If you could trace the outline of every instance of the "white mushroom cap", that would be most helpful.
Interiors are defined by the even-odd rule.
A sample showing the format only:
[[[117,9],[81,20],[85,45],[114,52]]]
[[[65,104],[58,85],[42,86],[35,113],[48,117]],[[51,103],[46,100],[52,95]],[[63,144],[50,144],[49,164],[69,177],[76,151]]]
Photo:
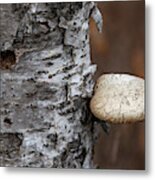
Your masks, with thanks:
[[[99,118],[97,119],[108,121],[108,122],[119,123],[133,122],[140,121],[144,120],[144,79],[132,75],[124,74],[105,74],[98,78],[95,88],[95,93],[92,99],[91,98],[90,106],[91,110],[95,117]]]

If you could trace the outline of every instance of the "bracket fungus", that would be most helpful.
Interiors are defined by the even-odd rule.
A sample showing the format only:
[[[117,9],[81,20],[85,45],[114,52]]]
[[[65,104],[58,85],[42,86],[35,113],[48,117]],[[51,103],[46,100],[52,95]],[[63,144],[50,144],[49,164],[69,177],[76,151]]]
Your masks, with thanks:
[[[98,78],[95,88],[95,93],[90,102],[90,108],[94,116],[99,119],[107,122],[116,123],[120,123],[135,122],[144,120],[144,79],[132,75],[124,74],[105,74]]]

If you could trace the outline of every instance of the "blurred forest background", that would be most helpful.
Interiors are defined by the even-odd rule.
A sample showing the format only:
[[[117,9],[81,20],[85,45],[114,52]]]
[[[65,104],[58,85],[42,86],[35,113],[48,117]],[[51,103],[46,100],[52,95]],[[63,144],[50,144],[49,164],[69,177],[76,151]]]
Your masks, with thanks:
[[[145,1],[141,0],[142,1],[127,1],[99,2],[98,6],[103,16],[103,31],[100,35],[93,20],[91,22],[91,29],[90,33],[91,43],[91,54],[93,63],[98,65],[97,71],[95,75],[95,79],[99,77],[102,73],[118,73],[128,73],[136,75],[140,77],[144,78],[145,52]],[[108,135],[105,134],[101,128],[100,130],[99,138],[97,141],[95,148],[95,156],[94,161],[100,168],[109,169],[145,169],[145,121],[141,123],[122,125],[111,125],[110,134]]]

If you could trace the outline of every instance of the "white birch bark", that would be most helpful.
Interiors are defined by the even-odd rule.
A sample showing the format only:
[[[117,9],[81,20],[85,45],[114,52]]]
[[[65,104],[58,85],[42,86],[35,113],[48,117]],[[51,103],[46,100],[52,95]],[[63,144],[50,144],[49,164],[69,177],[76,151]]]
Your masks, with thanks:
[[[40,167],[63,168],[93,168],[92,160],[93,156],[93,122],[87,105],[88,101],[92,94],[94,84],[93,79],[94,72],[96,71],[96,65],[92,65],[90,60],[89,29],[89,22],[91,15],[94,17],[100,31],[102,24],[102,18],[97,8],[93,2],[83,2],[81,3],[56,3],[0,5],[1,23],[1,54],[6,50],[6,56],[1,58],[2,64],[11,60],[12,55],[8,55],[6,49],[10,48],[7,44],[12,45],[10,52],[15,52],[16,58],[16,63],[10,69],[6,69],[1,66],[1,92],[0,103],[1,123],[0,146],[0,166],[27,167]]]

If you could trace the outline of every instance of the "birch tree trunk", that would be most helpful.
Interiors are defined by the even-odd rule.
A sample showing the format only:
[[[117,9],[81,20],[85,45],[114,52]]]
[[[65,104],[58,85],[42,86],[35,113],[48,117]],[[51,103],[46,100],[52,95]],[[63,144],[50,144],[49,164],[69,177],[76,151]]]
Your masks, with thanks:
[[[89,20],[92,15],[101,31],[102,20],[101,16],[97,8],[93,2],[80,2],[78,3],[68,3],[16,4],[0,5],[1,24],[0,28],[1,40],[0,44],[1,50],[1,90],[0,103],[1,123],[0,146],[0,166],[28,167],[40,167],[63,168],[93,168],[92,160],[93,156],[93,122],[87,105],[88,99],[91,97],[94,83],[92,79],[97,65],[92,65],[90,59],[89,36]]]

